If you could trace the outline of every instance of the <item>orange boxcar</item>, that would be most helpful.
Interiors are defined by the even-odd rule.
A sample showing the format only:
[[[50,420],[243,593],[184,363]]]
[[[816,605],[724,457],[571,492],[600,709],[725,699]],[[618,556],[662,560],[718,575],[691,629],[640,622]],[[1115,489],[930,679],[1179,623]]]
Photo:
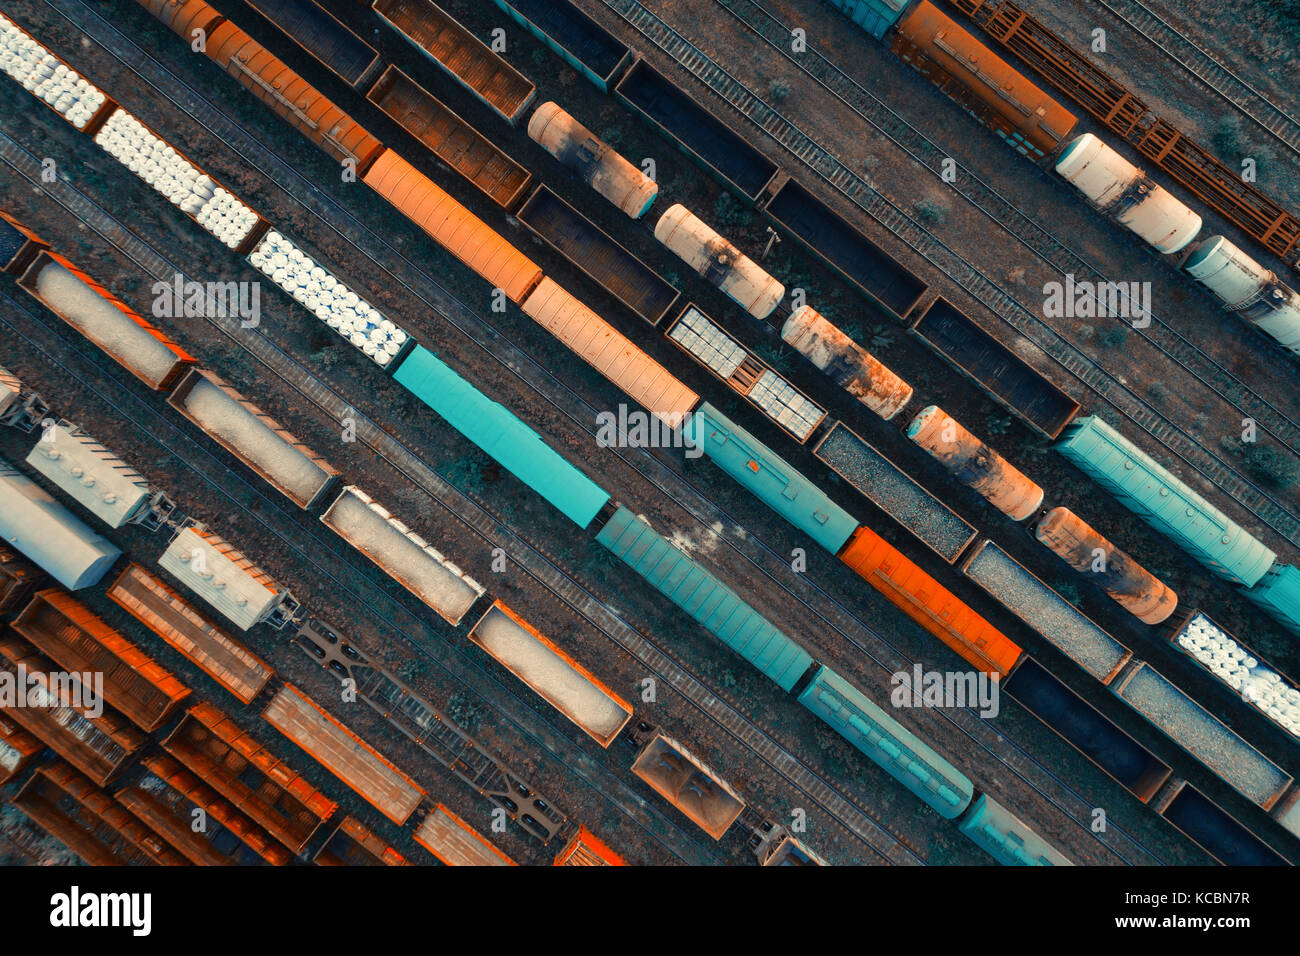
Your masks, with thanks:
[[[1022,649],[898,550],[865,526],[860,526],[840,554],[841,560],[905,613],[955,652],[977,667],[1004,675],[1010,673],[1022,653]]]
[[[553,866],[622,866],[627,865],[622,858],[583,825],[557,857]]]

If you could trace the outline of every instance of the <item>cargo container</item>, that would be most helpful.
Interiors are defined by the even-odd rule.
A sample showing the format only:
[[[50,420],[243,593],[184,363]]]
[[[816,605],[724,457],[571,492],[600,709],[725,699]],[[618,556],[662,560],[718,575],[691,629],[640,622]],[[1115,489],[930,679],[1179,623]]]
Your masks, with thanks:
[[[631,50],[569,0],[495,0],[497,6],[603,92],[610,92],[614,83],[634,57]]]
[[[916,482],[888,458],[841,422],[836,422],[814,447],[814,455],[874,504],[888,514],[946,561],[954,562],[978,534],[976,529]]]
[[[1080,405],[1035,369],[945,299],[939,297],[911,326],[910,331],[991,397],[1035,430],[1049,438],[1055,438],[1078,413]]]
[[[112,542],[95,532],[45,491],[7,462],[0,459],[0,537],[66,588],[77,590],[97,584],[122,553]]]
[[[193,368],[183,377],[168,399],[169,404],[301,508],[310,508],[322,500],[339,473],[327,461],[299,442],[277,422],[213,373],[205,369]]]
[[[744,254],[733,244],[683,205],[677,203],[666,210],[655,225],[654,237],[700,276],[720,290],[754,317],[761,320],[767,318],[785,297],[785,287],[765,270]]]
[[[781,328],[781,337],[854,398],[884,420],[891,420],[908,404],[914,392],[911,386],[813,308],[804,304],[794,309]]]
[[[518,211],[517,217],[537,238],[562,255],[603,289],[637,315],[654,325],[664,318],[677,300],[679,292],[657,273],[543,184],[537,188]]]
[[[4,615],[25,601],[39,574],[33,566],[20,558],[13,551],[0,546],[0,615]]]
[[[54,763],[40,768],[13,799],[13,803],[50,834],[63,843],[89,866],[139,865],[179,866],[187,861],[161,837],[68,764]]]
[[[425,348],[420,345],[404,360],[395,373],[395,380],[513,475],[540,495],[581,528],[587,528],[609,500],[609,494],[544,442],[538,434],[503,406],[491,400]]]
[[[665,333],[670,340],[753,405],[802,445],[826,418],[826,411],[727,333],[696,306],[689,303]]]
[[[960,570],[996,600],[1023,621],[1040,636],[1104,684],[1109,684],[1133,656],[1132,651],[1113,637],[992,541],[986,540],[979,543],[961,563]]]
[[[513,303],[520,304],[542,279],[542,271],[538,266],[516,249],[503,237],[459,203],[394,151],[390,149],[379,155],[364,176],[364,182],[440,245],[494,287],[502,290]]]
[[[859,521],[834,502],[814,484],[757,439],[706,402],[694,414],[686,429],[687,436],[695,447],[760,500],[832,554],[838,553],[857,527]]]
[[[106,786],[120,774],[147,742],[147,738],[122,715],[110,706],[80,706],[63,673],[51,673],[59,668],[27,643],[11,636],[0,636],[0,669],[15,682],[27,678],[29,701],[34,697],[46,706],[7,707],[0,712],[7,725],[18,725],[47,745],[98,785]]]
[[[676,740],[657,730],[647,730],[643,735],[644,742],[631,766],[631,772],[684,814],[716,841],[720,839],[733,822],[740,816],[746,805],[742,797],[714,771],[702,762]]]
[[[41,739],[27,730],[2,710],[0,710],[0,788],[21,774],[31,762],[46,747]]]
[[[193,864],[206,866],[251,865],[289,865],[293,856],[264,829],[170,756],[160,753],[143,758],[149,772],[117,794],[117,800],[164,838]],[[204,827],[195,830],[195,820],[203,820]]]
[[[829,0],[830,5],[844,13],[855,23],[876,39],[882,39],[908,6],[911,0]]]
[[[1171,776],[1171,768],[1071,690],[1034,659],[1026,655],[1014,673],[1002,684],[1003,690],[1143,802],[1149,802]]]
[[[431,0],[374,0],[373,10],[412,44],[472,94],[513,125],[525,114],[536,93],[534,85]]]
[[[371,133],[300,75],[233,23],[226,21],[209,33],[205,54],[275,113],[337,161],[352,163],[357,176],[363,176],[375,159],[386,147]]]
[[[1054,154],[1078,123],[1077,117],[932,4],[923,0],[898,22],[889,49],[991,129],[1017,151],[1036,162]]]
[[[30,264],[40,252],[48,250],[49,245],[17,219],[0,208],[0,273],[15,275],[22,275]]]
[[[1229,866],[1282,866],[1289,864],[1286,860],[1265,844],[1219,806],[1183,780],[1174,780],[1152,804],[1162,816],[1220,863]]]
[[[316,854],[313,861],[320,866],[407,866],[412,865],[406,858],[354,817],[349,816],[344,818],[335,832]]]
[[[373,48],[313,0],[248,0],[249,5],[277,27],[316,60],[349,85],[357,89],[365,89],[382,68],[379,56]]]
[[[1074,864],[1009,810],[987,794],[979,794],[958,829],[1002,865],[1071,866]]]
[[[598,532],[597,541],[706,629],[788,693],[814,663],[810,655],[738,596],[734,591],[650,527],[649,523],[620,505],[614,515]]]
[[[250,704],[275,673],[271,667],[199,614],[178,594],[139,565],[132,563],[126,567],[109,589],[108,597],[124,609],[245,704]]]
[[[447,866],[513,866],[517,864],[454,814],[442,804],[438,804],[434,810],[424,819],[413,835],[415,840]]]
[[[278,628],[297,610],[297,602],[271,578],[220,537],[199,527],[192,526],[183,529],[174,537],[158,561],[161,567],[242,630],[247,630],[258,623],[267,622]]]
[[[272,699],[262,714],[263,718],[392,821],[400,826],[406,823],[426,792],[409,777],[340,722],[291,684],[286,684]]]
[[[81,604],[59,589],[39,591],[13,622],[13,628],[67,672],[100,674],[103,678],[103,695],[108,704],[121,712],[144,731],[152,731],[164,725],[190,692],[182,683]]]
[[[112,529],[118,529],[129,523],[147,521],[153,499],[153,493],[146,479],[73,423],[62,421],[45,428],[41,437],[27,457],[26,463]]]
[[[791,237],[824,265],[882,309],[902,321],[908,320],[930,288],[926,282],[911,272],[796,180],[788,179],[761,208],[782,232]]]
[[[1091,415],[1075,421],[1054,448],[1155,529],[1166,536],[1215,573],[1247,588],[1254,586],[1275,563],[1277,554],[1265,545],[1100,418]]]
[[[531,181],[531,174],[452,110],[395,66],[389,66],[368,94],[366,98],[431,151],[438,159],[460,174],[503,209],[513,209]]]
[[[1231,693],[1243,700],[1294,737],[1300,737],[1300,688],[1258,657],[1232,635],[1199,610],[1190,610],[1167,622],[1166,635],[1173,644],[1226,686]]]
[[[321,517],[322,522],[451,624],[457,624],[485,591],[480,584],[358,488],[348,485]]]
[[[615,94],[630,110],[639,115],[675,145],[729,187],[752,203],[757,203],[780,173],[779,167],[732,129],[730,125],[715,116],[686,91],[661,74],[643,60],[638,59],[616,85]]]
[[[857,688],[829,667],[821,666],[799,695],[799,702],[947,820],[957,818],[970,803],[974,792],[973,784],[967,777],[868,698]]]
[[[1191,755],[1239,792],[1267,811],[1274,805],[1292,782],[1292,776],[1248,743],[1146,662],[1132,662],[1110,686],[1111,690]]]
[[[1272,616],[1293,634],[1300,636],[1300,569],[1276,562],[1270,569],[1255,585],[1245,592],[1246,596]]]
[[[550,278],[544,278],[522,306],[524,312],[634,401],[673,429],[679,428],[699,401],[699,396],[624,335]]]
[[[169,753],[293,852],[299,854],[337,808],[337,804],[315,788],[211,704],[202,702],[193,706],[162,744]]]
[[[1010,673],[1022,653],[1019,646],[884,539],[866,526],[860,526],[839,555],[840,559],[900,610],[964,659],[983,670],[1004,675]]]
[[[58,254],[42,250],[18,278],[21,287],[126,369],[148,387],[155,390],[169,389],[196,360],[96,281]]]
[[[624,860],[584,826],[580,826],[577,833],[573,836],[555,859],[554,866],[622,866],[627,865]]]
[[[1116,602],[1144,623],[1158,624],[1167,619],[1177,607],[1178,597],[1174,591],[1067,508],[1057,507],[1045,513],[1034,525],[1034,535],[1038,541],[1076,571],[1099,587]]]
[[[630,162],[554,102],[547,102],[534,111],[527,128],[528,136],[565,166],[576,172],[582,181],[632,219],[639,219],[648,211],[658,194],[657,184],[648,174]]]
[[[614,741],[632,716],[633,707],[551,640],[544,636],[498,599],[468,633],[469,638],[606,749]]]

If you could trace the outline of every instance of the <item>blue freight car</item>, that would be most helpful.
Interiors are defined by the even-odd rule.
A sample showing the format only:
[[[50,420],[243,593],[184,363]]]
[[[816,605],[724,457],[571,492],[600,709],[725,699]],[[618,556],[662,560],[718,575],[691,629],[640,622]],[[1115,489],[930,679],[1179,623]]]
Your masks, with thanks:
[[[1291,632],[1300,637],[1300,569],[1287,565],[1275,564],[1254,587],[1245,592],[1247,597],[1259,605]]]
[[[485,396],[423,346],[417,346],[394,373],[395,380],[477,446],[548,501],[582,529],[588,526],[610,498],[609,494],[545,443],[537,433],[503,406]]]
[[[656,532],[627,508],[620,506],[612,518],[597,534],[597,541],[630,567],[668,598],[787,692],[791,690],[813,663],[810,655],[738,596],[735,592]]]
[[[971,802],[975,790],[969,779],[886,713],[846,680],[828,667],[822,665],[797,700],[945,818],[955,819]]]
[[[1249,588],[1256,584],[1275,562],[1276,554],[1105,422],[1094,416],[1078,419],[1066,429],[1064,438],[1055,446],[1058,451],[1115,496],[1124,505],[1220,576]]]
[[[860,523],[772,450],[706,402],[694,412],[686,427],[685,436],[725,472],[792,524],[806,533],[832,554],[837,554]]]
[[[995,860],[1005,865],[1070,866],[1074,864],[1031,829],[1013,813],[986,794],[981,794],[975,801],[970,811],[959,825],[960,831],[991,855]]]
[[[830,5],[841,11],[873,37],[880,39],[902,15],[911,0],[828,0]]]

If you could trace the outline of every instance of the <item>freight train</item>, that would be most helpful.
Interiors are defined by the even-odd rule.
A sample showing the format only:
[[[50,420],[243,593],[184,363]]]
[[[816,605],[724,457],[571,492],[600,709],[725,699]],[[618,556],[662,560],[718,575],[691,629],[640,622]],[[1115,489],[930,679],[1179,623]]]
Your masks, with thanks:
[[[591,490],[584,487],[584,481],[572,482],[578,490],[575,494],[550,499],[566,503],[560,509],[577,521],[577,516],[585,514],[590,518],[608,502],[608,494],[602,500],[599,495],[582,494]],[[447,382],[444,372],[437,368],[436,359],[431,361],[428,353],[413,352],[410,360],[401,362],[397,371],[397,380],[402,381],[404,372],[409,367],[414,371],[405,377],[409,379],[417,375],[420,381],[425,385],[431,382]],[[895,570],[890,559],[894,556],[886,552],[883,561],[879,555],[871,554],[876,548],[876,542],[869,539],[860,546],[866,555],[863,559],[864,563],[871,566],[870,574],[879,576],[888,582],[887,586],[893,586],[888,576]],[[966,645],[968,651],[974,652],[972,648],[977,648],[982,653],[984,647],[989,643],[987,637],[978,634]],[[982,619],[961,623],[956,630],[960,630],[962,626],[974,626],[977,632]],[[598,500],[595,511],[591,509],[592,502]],[[946,626],[944,630],[951,632],[953,628]],[[983,663],[990,663],[986,657]],[[904,565],[904,573],[908,570]]]

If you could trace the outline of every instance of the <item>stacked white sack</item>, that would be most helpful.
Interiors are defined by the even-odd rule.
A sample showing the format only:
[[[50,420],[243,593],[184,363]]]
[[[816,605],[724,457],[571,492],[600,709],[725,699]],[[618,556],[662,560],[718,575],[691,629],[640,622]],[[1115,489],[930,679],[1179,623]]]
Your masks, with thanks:
[[[1208,669],[1218,678],[1294,735],[1300,736],[1300,690],[1285,683],[1280,675],[1263,665],[1232,638],[1203,615],[1197,613],[1178,636],[1178,645]]]
[[[61,63],[44,48],[7,18],[0,14],[0,68],[30,92],[42,99],[78,129],[84,128],[107,99],[104,94],[75,72]]]

